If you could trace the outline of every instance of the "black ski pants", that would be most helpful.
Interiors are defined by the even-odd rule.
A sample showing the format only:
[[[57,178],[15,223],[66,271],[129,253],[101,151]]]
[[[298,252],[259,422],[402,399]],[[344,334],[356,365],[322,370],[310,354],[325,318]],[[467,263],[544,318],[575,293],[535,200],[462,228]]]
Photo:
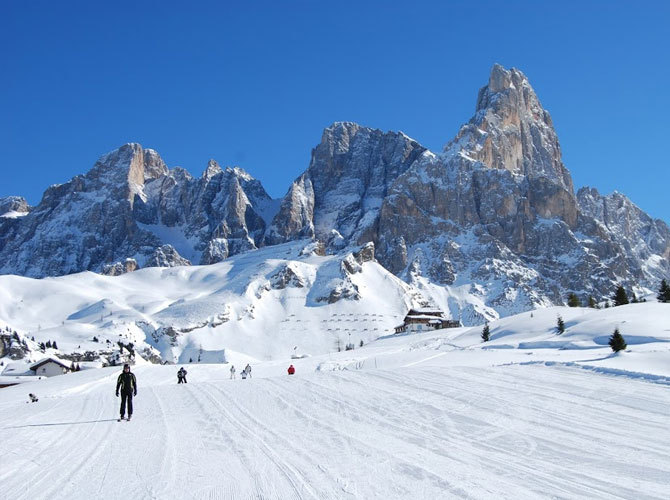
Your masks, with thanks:
[[[129,391],[121,391],[121,399],[120,414],[123,418],[126,412],[126,403],[128,408],[128,416],[131,416],[133,412],[133,404],[132,400],[133,396],[133,393]]]

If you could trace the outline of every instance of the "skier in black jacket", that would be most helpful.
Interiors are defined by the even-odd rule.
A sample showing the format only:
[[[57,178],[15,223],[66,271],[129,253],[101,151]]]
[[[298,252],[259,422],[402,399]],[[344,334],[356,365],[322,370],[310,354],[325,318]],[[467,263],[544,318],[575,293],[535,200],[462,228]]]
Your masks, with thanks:
[[[123,371],[119,376],[117,380],[116,391],[116,396],[119,397],[119,390],[121,390],[120,420],[125,419],[126,401],[128,408],[128,420],[130,420],[133,412],[133,407],[132,398],[137,395],[137,388],[136,377],[130,370],[130,364],[124,364]]]

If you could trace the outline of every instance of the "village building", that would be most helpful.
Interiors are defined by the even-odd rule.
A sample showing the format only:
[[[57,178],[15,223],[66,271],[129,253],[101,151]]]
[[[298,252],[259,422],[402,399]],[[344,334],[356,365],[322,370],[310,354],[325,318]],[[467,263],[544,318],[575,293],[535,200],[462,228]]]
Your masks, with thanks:
[[[442,311],[437,309],[410,309],[404,319],[403,324],[395,327],[395,333],[413,333],[422,332],[447,328],[461,327],[460,321],[445,319]]]
[[[71,367],[65,364],[57,358],[49,357],[50,358],[45,358],[38,362],[30,366],[30,370],[34,371],[36,375],[50,377],[67,373],[71,371]]]

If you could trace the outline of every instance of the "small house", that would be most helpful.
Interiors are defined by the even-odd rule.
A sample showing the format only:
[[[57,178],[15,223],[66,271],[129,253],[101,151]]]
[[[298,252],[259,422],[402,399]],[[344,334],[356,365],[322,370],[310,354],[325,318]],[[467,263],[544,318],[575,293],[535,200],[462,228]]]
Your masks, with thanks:
[[[49,377],[60,375],[70,372],[71,368],[60,360],[53,357],[43,359],[29,367],[37,375]]]
[[[461,326],[460,321],[445,319],[442,311],[437,309],[410,309],[404,319],[403,324],[395,327],[395,333],[414,333],[441,329],[446,328],[455,328]]]

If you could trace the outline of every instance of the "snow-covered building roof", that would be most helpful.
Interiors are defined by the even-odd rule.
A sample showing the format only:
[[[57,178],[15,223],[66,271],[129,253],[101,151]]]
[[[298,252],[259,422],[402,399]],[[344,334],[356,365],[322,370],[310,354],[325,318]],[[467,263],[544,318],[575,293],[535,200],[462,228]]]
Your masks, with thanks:
[[[54,363],[60,366],[69,370],[71,365],[65,363],[59,359],[55,357],[46,357],[30,366],[30,370],[36,371],[42,366],[50,362]]]
[[[422,316],[427,316],[436,317],[434,316],[442,317],[443,313],[441,310],[432,308],[425,308],[421,309],[410,309],[407,314],[407,316],[413,316],[411,317]]]

